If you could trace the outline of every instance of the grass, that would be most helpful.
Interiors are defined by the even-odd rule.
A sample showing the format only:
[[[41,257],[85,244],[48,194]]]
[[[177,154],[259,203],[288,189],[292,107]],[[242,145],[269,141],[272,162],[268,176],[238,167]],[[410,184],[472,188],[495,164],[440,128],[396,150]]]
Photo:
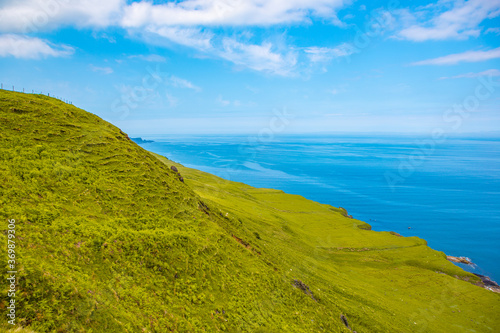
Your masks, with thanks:
[[[8,219],[16,219],[16,255],[18,259],[17,325],[36,332],[322,332],[351,332],[340,318],[343,314],[352,330],[359,332],[492,332],[499,329],[500,296],[477,286],[479,279],[447,261],[444,253],[430,249],[422,239],[368,230],[366,223],[348,218],[343,210],[271,189],[258,189],[185,167],[142,149],[116,127],[85,111],[46,96],[0,91],[0,216],[6,231]],[[4,312],[9,300],[4,282],[0,305]],[[173,164],[178,168],[185,182],[170,168]],[[4,318],[0,330],[11,329]]]

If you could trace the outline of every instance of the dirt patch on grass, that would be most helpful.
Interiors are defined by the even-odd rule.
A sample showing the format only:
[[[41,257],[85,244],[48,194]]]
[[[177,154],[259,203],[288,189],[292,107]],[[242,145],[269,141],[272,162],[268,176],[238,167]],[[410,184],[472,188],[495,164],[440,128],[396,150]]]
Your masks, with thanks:
[[[259,255],[261,255],[261,253],[254,248],[247,242],[238,237],[233,234],[232,235],[232,236],[235,240],[241,244],[246,248],[255,252]]]

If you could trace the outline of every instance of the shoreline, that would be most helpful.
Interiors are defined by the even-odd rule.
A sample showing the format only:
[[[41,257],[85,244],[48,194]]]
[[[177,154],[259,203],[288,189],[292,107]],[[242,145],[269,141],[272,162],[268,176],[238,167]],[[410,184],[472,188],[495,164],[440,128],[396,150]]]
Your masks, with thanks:
[[[483,283],[483,285],[482,287],[486,289],[496,293],[500,293],[500,287],[496,282],[492,280],[487,276],[475,273],[472,273],[475,275],[479,277]]]
[[[481,283],[476,283],[475,285],[496,293],[500,293],[500,286],[493,280],[489,276],[483,275],[468,271],[458,265],[455,265],[463,270],[476,276],[481,280]],[[475,264],[467,257],[460,256],[460,257],[446,255],[446,259],[451,262],[465,264],[470,266],[477,267],[477,265]],[[333,207],[339,209],[342,215],[347,218],[352,219],[356,219],[343,207]],[[375,231],[369,223],[364,221],[358,220],[363,223],[358,226],[358,228],[366,230],[371,230]],[[382,230],[377,232],[388,232],[398,237],[407,237],[393,231]],[[156,153],[146,149],[148,151],[156,155],[162,156],[168,160],[168,157],[164,155]],[[305,199],[319,203],[319,202],[305,197],[301,195],[298,195]],[[287,193],[282,190],[271,188],[264,188]],[[180,162],[171,161],[171,162],[182,165]],[[173,166],[170,168],[175,168],[175,171],[177,171],[177,167]],[[196,169],[196,170],[207,173],[207,172]],[[426,239],[420,238],[422,239],[427,243]],[[243,183],[248,186],[254,186]],[[433,250],[440,251],[433,248]],[[220,177],[215,175],[213,176]]]
[[[500,287],[497,282],[493,280],[488,276],[476,273],[469,271],[458,265],[455,266],[459,267],[469,273],[473,274],[479,278],[482,283],[477,285],[488,290],[498,293],[500,293]],[[447,260],[454,263],[458,263],[466,265],[473,267],[478,267],[467,257],[460,256],[460,257],[446,255]],[[132,138],[132,140],[141,146],[144,144],[158,142],[153,140],[144,140],[141,136],[136,138]],[[341,209],[343,215],[348,218],[353,219],[357,219],[351,215],[350,215],[346,209],[340,206],[335,208]],[[410,236],[404,236],[396,232],[388,230],[375,230],[373,231],[388,232],[399,237],[412,237]],[[367,222],[359,220],[363,223],[362,229],[373,230],[372,225]],[[157,154],[164,157],[168,159],[168,157],[162,154],[159,154],[143,147],[145,149],[153,154]],[[271,187],[262,187],[268,189],[272,189],[282,191],[282,190]],[[321,203],[319,201],[312,199],[307,198],[303,196],[305,199]],[[433,248],[435,247],[430,247],[434,250],[439,251],[443,251]],[[426,241],[426,239],[419,236],[416,236]],[[183,165],[178,161],[171,161],[177,163]],[[254,186],[243,182],[241,182],[249,186]],[[412,229],[409,226],[408,229]],[[301,196],[301,194],[297,194]],[[194,169],[198,170],[197,168]]]
[[[470,272],[480,278],[483,284],[481,287],[494,292],[496,293],[500,293],[500,286],[488,276],[476,273]],[[474,267],[478,266],[472,262],[470,258],[461,256],[460,257],[452,256],[447,255],[446,258],[449,261],[455,263],[459,263],[467,265]]]

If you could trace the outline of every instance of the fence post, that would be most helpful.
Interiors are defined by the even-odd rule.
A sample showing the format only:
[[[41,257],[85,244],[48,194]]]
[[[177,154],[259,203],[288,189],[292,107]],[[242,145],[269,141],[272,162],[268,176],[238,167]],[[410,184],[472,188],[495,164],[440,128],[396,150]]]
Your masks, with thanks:
[[[1,83],[1,88],[3,91],[3,83]]]
[[[14,87],[13,85],[12,91],[16,91],[14,89]]]
[[[25,88],[23,88],[23,93],[25,93]]]

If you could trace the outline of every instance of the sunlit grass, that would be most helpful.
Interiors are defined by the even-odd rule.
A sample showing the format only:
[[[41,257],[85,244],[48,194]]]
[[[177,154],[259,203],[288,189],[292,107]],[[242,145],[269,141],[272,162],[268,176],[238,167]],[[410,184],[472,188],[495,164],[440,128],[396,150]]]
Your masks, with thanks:
[[[499,328],[500,296],[475,285],[479,279],[447,261],[444,254],[430,249],[423,240],[367,230],[365,223],[345,217],[345,211],[276,190],[258,189],[188,168],[142,149],[116,127],[87,112],[49,97],[0,91],[0,214],[7,227],[7,219],[16,219],[19,281],[17,323],[37,332],[137,332],[196,331],[267,332],[349,332],[339,316],[344,315],[350,327],[359,332],[459,332],[463,331],[492,332]],[[7,292],[2,292],[0,307],[4,310],[8,301]],[[312,296],[296,286],[308,286]],[[5,318],[0,325],[5,329],[10,328]],[[184,181],[171,168],[177,166]]]

